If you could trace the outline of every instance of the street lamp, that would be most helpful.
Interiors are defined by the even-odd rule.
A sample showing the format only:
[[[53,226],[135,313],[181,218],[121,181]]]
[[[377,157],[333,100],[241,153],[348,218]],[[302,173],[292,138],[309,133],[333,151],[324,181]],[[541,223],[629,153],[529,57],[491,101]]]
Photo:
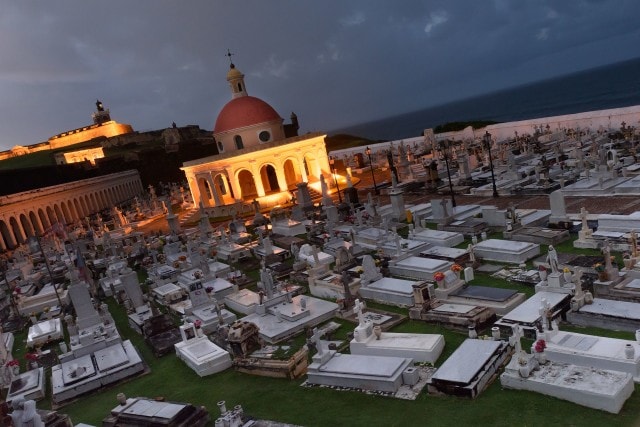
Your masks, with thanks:
[[[489,156],[490,167],[493,189],[493,197],[495,198],[499,197],[496,185],[493,165],[491,151],[491,146],[492,140],[491,135],[487,130],[483,138],[485,147],[487,149]]]
[[[335,164],[335,160],[332,155],[331,157],[330,155],[329,160],[334,180],[335,185],[336,187],[339,200],[339,203],[342,204],[342,200],[339,187],[337,180],[336,173]]]
[[[448,153],[450,146],[450,140],[443,140],[438,144],[444,158],[446,167],[451,197],[452,203],[452,207],[456,207],[456,203],[453,188],[450,172],[449,164],[448,159]]]
[[[368,157],[370,165],[370,169],[373,182],[374,186],[374,190],[376,195],[379,195],[379,191],[377,187],[373,170],[373,165],[371,159],[371,149],[367,146],[365,150],[365,153]]]

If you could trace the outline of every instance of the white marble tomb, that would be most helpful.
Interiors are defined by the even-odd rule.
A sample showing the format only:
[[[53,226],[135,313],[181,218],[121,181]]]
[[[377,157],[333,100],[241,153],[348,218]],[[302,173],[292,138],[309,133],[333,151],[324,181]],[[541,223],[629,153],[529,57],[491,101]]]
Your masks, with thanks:
[[[448,271],[453,263],[446,261],[415,256],[411,256],[397,261],[390,262],[389,268],[392,275],[409,278],[417,280],[433,280],[433,275],[437,272],[441,272]]]
[[[488,239],[478,243],[474,247],[474,252],[476,256],[481,258],[486,261],[490,261],[519,264],[523,263],[539,255],[540,253],[540,245],[535,243],[495,239]]]

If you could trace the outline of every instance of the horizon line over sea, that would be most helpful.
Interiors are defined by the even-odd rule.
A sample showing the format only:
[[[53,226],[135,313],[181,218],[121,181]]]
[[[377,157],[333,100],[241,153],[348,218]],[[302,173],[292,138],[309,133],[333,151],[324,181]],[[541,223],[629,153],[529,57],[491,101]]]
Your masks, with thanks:
[[[640,57],[633,59],[526,84],[500,90],[410,112],[328,131],[329,135],[342,134],[349,134],[375,140],[395,140],[419,136],[427,129],[450,122],[461,121],[489,120],[503,123],[508,122],[623,107],[640,104]]]

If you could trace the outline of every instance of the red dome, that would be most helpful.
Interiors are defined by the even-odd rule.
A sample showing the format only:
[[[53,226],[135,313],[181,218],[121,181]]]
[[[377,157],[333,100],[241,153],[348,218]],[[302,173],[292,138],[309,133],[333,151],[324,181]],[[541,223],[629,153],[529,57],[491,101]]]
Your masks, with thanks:
[[[282,119],[274,109],[269,104],[258,98],[250,96],[244,96],[233,99],[224,106],[217,118],[214,129],[214,133],[224,132],[230,130],[249,126],[261,123],[273,121]]]

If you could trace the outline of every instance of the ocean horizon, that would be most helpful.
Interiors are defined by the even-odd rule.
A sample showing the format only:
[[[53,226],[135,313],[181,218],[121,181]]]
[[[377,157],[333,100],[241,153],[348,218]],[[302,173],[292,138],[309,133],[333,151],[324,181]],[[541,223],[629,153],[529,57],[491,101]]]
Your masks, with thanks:
[[[341,134],[350,134],[374,140],[395,140],[423,135],[423,130],[454,121],[489,120],[499,122],[505,122],[624,107],[640,104],[640,57],[633,59],[500,90],[410,112],[341,128],[328,132],[330,135]],[[630,123],[632,127],[638,124]]]

